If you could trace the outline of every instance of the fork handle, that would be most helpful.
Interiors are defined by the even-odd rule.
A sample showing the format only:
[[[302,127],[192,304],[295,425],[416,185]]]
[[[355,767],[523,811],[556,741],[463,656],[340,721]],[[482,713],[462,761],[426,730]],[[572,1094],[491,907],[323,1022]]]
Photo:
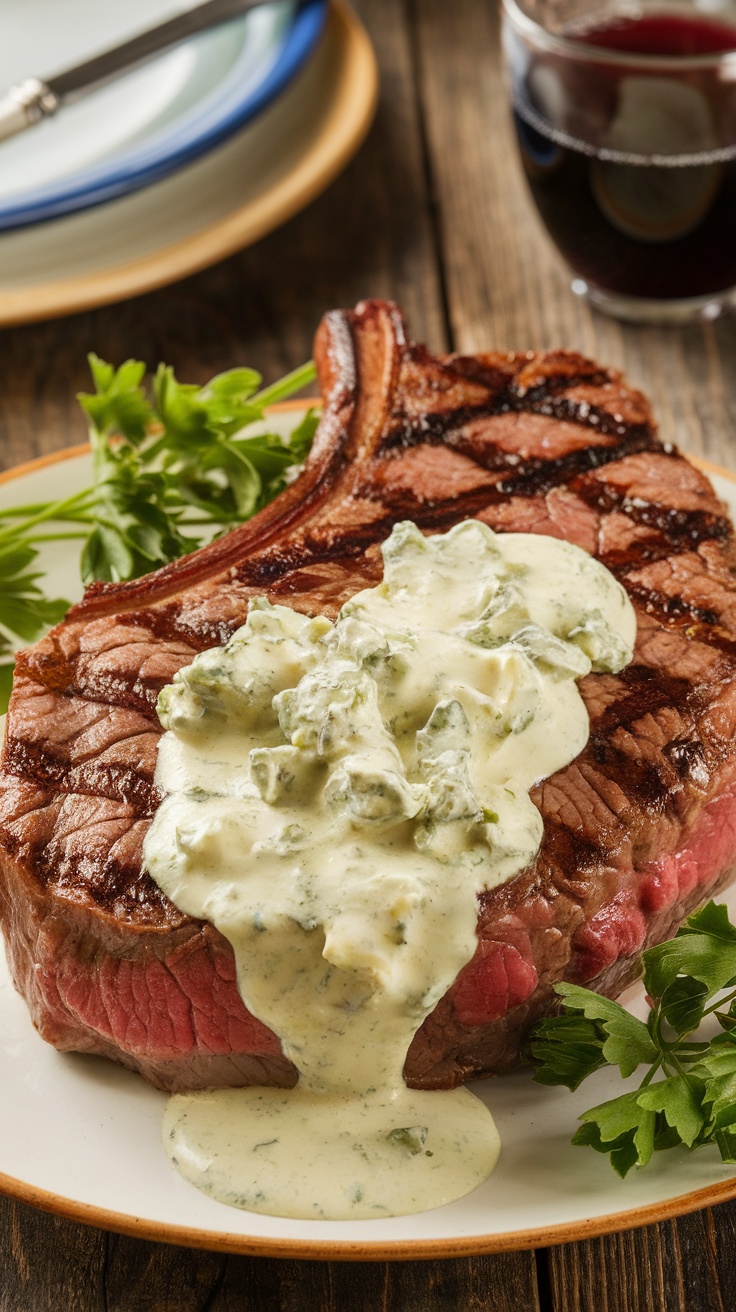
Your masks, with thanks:
[[[28,78],[8,92],[0,101],[0,141],[15,135],[54,113],[60,104],[58,98],[47,84],[36,78]]]

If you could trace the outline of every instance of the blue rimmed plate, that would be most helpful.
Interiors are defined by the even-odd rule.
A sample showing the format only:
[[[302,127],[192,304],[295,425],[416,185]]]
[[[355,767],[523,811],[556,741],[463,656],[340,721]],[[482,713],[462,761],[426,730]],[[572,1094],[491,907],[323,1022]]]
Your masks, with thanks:
[[[332,0],[325,32],[303,70],[265,110],[219,146],[153,184],[111,201],[49,222],[28,225],[0,235],[0,327],[63,315],[135,296],[170,283],[221,260],[264,236],[304,207],[328,185],[356,151],[371,123],[377,98],[377,70],[375,56],[366,31],[344,0]]]
[[[325,23],[330,0],[278,0],[189,40],[0,147],[0,231],[17,228],[80,211],[140,189],[198,158],[252,120],[284,90],[314,49]],[[7,0],[0,57],[0,88],[4,89],[31,75],[43,76],[80,61],[192,6],[167,0],[129,0],[101,5],[91,0]]]

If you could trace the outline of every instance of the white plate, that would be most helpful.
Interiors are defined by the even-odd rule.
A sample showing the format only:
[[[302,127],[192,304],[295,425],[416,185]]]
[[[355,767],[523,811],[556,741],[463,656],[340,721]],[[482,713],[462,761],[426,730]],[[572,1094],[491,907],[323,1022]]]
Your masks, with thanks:
[[[501,1132],[502,1150],[498,1168],[484,1185],[457,1203],[413,1216],[358,1222],[301,1222],[251,1214],[221,1205],[187,1184],[171,1167],[160,1144],[161,1118],[166,1098],[136,1076],[103,1059],[58,1053],[36,1036],[23,1001],[15,994],[3,963],[0,973],[0,1084],[5,1132],[0,1141],[0,1188],[12,1196],[75,1219],[139,1236],[215,1249],[278,1256],[369,1259],[453,1256],[507,1250],[572,1240],[669,1217],[736,1196],[736,1171],[720,1162],[716,1149],[659,1153],[646,1169],[620,1182],[604,1156],[570,1146],[578,1112],[624,1090],[618,1074],[602,1070],[574,1094],[537,1085],[523,1072],[472,1086],[491,1109]],[[69,494],[86,484],[89,458],[79,456],[34,467],[0,485],[0,507]],[[62,543],[54,547],[52,586],[71,597],[80,595],[74,550]],[[713,478],[718,492],[736,513],[736,480],[724,472]],[[639,988],[625,1000],[643,1015],[646,1008]],[[732,916],[736,911],[736,889],[729,901]],[[293,414],[279,421],[293,424]]]
[[[146,185],[200,156],[261,111],[292,79],[319,39],[326,17],[328,0],[309,0],[301,7],[293,0],[276,0],[246,15],[205,32],[165,52],[151,62],[121,77],[0,147],[0,231],[36,223],[96,205]],[[102,5],[91,0],[5,0],[0,51],[0,90],[19,83],[30,74],[46,76],[78,63],[191,7],[182,0],[133,0]]]
[[[0,326],[72,312],[128,297],[163,285],[221,259],[269,232],[314,198],[348,162],[370,125],[377,96],[377,73],[374,53],[363,27],[343,0],[333,0],[326,31],[313,57],[277,101],[244,128],[202,158],[155,184],[94,209],[0,235]]]

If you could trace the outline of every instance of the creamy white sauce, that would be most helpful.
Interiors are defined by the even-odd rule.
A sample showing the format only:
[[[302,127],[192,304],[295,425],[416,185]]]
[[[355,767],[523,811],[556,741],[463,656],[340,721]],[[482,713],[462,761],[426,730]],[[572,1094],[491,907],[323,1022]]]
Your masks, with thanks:
[[[383,547],[384,580],[347,603],[335,624],[255,599],[246,623],[225,647],[203,653],[163,692],[158,710],[165,728],[155,781],[166,795],[146,839],[144,863],[179,909],[215,924],[235,950],[240,993],[250,1011],[275,1031],[300,1074],[297,1089],[216,1090],[172,1097],[165,1116],[164,1144],[174,1164],[197,1187],[233,1205],[284,1216],[359,1218],[424,1210],[462,1196],[487,1177],[500,1146],[490,1113],[469,1091],[417,1092],[405,1088],[401,1072],[412,1036],[476,951],[477,896],[512,877],[534,860],[542,835],[541,817],[528,796],[530,787],[574,759],[588,739],[588,717],[575,681],[592,670],[618,670],[632,657],[635,617],[624,590],[600,563],[569,543],[537,535],[497,535],[478,521],[426,539],[412,523],[398,524]]]

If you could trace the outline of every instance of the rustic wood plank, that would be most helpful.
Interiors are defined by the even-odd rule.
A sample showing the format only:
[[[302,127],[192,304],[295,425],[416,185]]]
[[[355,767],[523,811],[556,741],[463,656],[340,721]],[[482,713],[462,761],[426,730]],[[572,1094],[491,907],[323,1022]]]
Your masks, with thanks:
[[[687,1312],[712,1312],[730,1312],[736,1305],[736,1268],[733,1257],[736,1240],[736,1204],[726,1204],[683,1219],[676,1223],[679,1256]]]
[[[0,1312],[72,1312],[102,1312],[106,1309],[104,1285],[106,1236],[102,1232],[49,1216],[21,1204],[3,1200],[0,1209]]]
[[[40,1213],[21,1204],[0,1200],[0,1312],[138,1312],[278,1312],[377,1312],[546,1312],[538,1297],[534,1255],[517,1253],[467,1259],[423,1262],[373,1263],[304,1262],[228,1256],[111,1235]]]
[[[207,1307],[207,1312],[345,1312],[449,1312],[538,1312],[536,1285],[524,1255],[514,1254],[491,1258],[423,1263],[340,1263],[285,1261],[217,1255],[110,1236],[105,1281],[105,1312],[190,1312]]]
[[[498,7],[473,0],[458,0],[450,7],[441,0],[413,0],[421,97],[427,132],[428,165],[440,218],[440,238],[453,347],[460,350],[572,347],[624,369],[631,381],[651,395],[665,435],[687,450],[736,467],[736,449],[732,437],[736,422],[736,371],[732,366],[736,345],[736,321],[732,316],[715,323],[675,329],[623,325],[598,313],[569,292],[569,274],[545,232],[530,199],[517,156],[501,71]]]
[[[680,1267],[676,1233],[672,1225],[658,1225],[553,1249],[548,1254],[552,1307],[558,1312],[619,1312],[684,1312]]]
[[[219,1285],[207,1306],[209,1312],[328,1312],[442,1312],[532,1312],[539,1312],[533,1266],[522,1253],[495,1257],[431,1262],[367,1263],[311,1263],[228,1257]],[[141,1304],[145,1312],[164,1312],[168,1304]]]
[[[682,1312],[730,1312],[736,1304],[736,1272],[732,1258],[736,1234],[736,1205],[727,1204],[670,1222],[553,1249],[547,1255],[551,1301],[554,1312]]]
[[[304,1312],[346,1312],[461,1312],[540,1312],[533,1261],[527,1253],[434,1262],[365,1263],[304,1262],[230,1256],[147,1242],[103,1232],[47,1216],[21,1204],[5,1202],[0,1210],[0,1312],[93,1312],[200,1312]]]
[[[200,1312],[205,1308],[215,1307],[228,1260],[224,1255],[152,1243],[112,1234],[107,1237],[107,1259],[104,1277],[105,1312]]]
[[[310,1263],[231,1257],[153,1244],[112,1235],[107,1237],[107,1257],[104,1261],[104,1235],[52,1220],[55,1242],[63,1242],[72,1255],[72,1272],[55,1270],[47,1285],[47,1302],[27,1303],[32,1308],[63,1306],[55,1301],[82,1272],[88,1301],[69,1305],[85,1309],[99,1306],[99,1278],[103,1266],[105,1307],[112,1312],[189,1312],[206,1306],[210,1312],[339,1312],[348,1307],[354,1312],[456,1312],[506,1311],[613,1312],[727,1312],[736,1305],[736,1271],[732,1258],[736,1232],[736,1205],[726,1205],[672,1222],[556,1248],[539,1255],[542,1268],[539,1296],[527,1254],[427,1263]],[[12,1261],[6,1260],[7,1239],[0,1240],[0,1269],[28,1275],[37,1255],[40,1215],[15,1204],[14,1211],[28,1213],[29,1229],[24,1243],[16,1226]],[[23,1284],[16,1279],[0,1309],[22,1307]],[[89,1285],[84,1260],[103,1243],[102,1258],[97,1252],[97,1280]]]

